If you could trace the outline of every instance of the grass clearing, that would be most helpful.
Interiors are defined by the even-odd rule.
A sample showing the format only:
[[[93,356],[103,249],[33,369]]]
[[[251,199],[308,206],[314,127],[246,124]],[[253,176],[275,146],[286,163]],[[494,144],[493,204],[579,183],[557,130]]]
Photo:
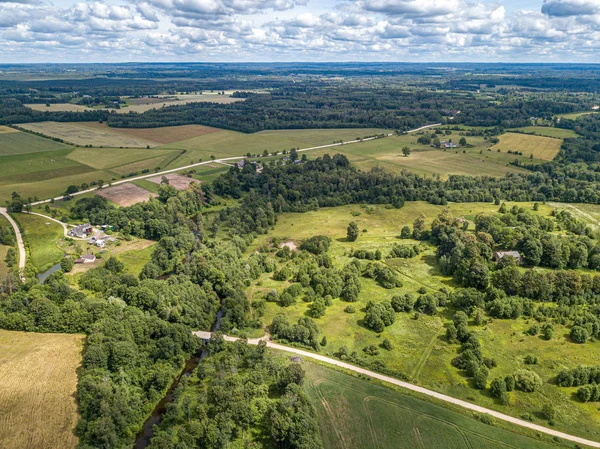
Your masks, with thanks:
[[[545,126],[529,126],[525,127],[517,128],[515,129],[526,133],[533,133],[539,136],[543,136],[557,138],[561,139],[578,137],[578,134],[571,130],[567,129],[557,128]]]
[[[12,214],[21,229],[26,247],[29,249],[28,259],[38,272],[43,272],[54,264],[59,262],[63,257],[63,251],[58,247],[59,241],[63,239],[64,235],[62,226],[57,223],[40,216],[21,213],[19,214]]]
[[[550,440],[547,436],[539,438],[526,431],[528,436],[506,429],[486,424],[466,414],[426,401],[372,381],[364,380],[312,362],[302,361],[306,374],[304,389],[317,411],[320,433],[325,447],[329,449],[369,448],[388,449],[438,448],[469,449],[475,448],[502,449],[539,449],[568,447]]]
[[[78,444],[74,431],[78,416],[75,398],[77,382],[77,370],[81,363],[83,336],[63,334],[48,334],[17,332],[0,330],[0,400],[2,407],[0,414],[0,446],[4,449],[30,449],[73,448]]]
[[[49,152],[69,148],[67,145],[27,133],[11,129],[12,128],[4,128],[11,131],[3,132],[0,129],[0,156],[5,156],[43,152]]]
[[[188,94],[180,94],[175,97],[157,98],[125,98],[127,104],[114,112],[125,114],[131,112],[142,113],[154,109],[159,109],[163,107],[177,106],[191,103],[206,102],[210,102],[222,104],[229,104],[241,101],[245,101],[245,98],[236,98],[232,97],[226,91],[226,95],[220,95],[216,93]]]
[[[19,131],[7,126],[0,125],[0,134],[14,133]]]
[[[581,116],[598,113],[598,111],[589,111],[585,112],[572,113],[562,114],[558,114],[557,117],[562,118],[571,119],[569,120],[574,120]]]
[[[145,148],[148,146],[152,147],[158,144],[150,140],[112,131],[110,128],[98,129],[92,126],[86,126],[84,122],[49,122],[32,123],[17,125],[20,127],[43,135],[61,139],[67,142],[80,146],[91,145],[95,147],[106,147],[110,148],[119,147]]]
[[[522,152],[524,157],[528,157],[532,154],[534,158],[550,161],[558,154],[562,143],[562,139],[508,132],[500,136],[500,141],[492,147],[492,152],[499,150],[502,152],[512,151]]]

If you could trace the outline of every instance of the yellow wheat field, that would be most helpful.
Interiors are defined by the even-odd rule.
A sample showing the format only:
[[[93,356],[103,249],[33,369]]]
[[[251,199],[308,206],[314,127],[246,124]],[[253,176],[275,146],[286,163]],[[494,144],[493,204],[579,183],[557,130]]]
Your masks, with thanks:
[[[5,449],[65,449],[74,448],[77,444],[74,429],[78,419],[77,407],[75,397],[77,382],[77,370],[80,366],[83,343],[83,335],[26,333],[0,330],[0,448]]]

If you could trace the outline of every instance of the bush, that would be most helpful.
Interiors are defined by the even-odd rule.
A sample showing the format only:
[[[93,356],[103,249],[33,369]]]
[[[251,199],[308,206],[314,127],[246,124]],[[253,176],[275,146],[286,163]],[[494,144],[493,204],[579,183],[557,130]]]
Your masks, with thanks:
[[[300,250],[305,250],[312,253],[316,255],[324,254],[328,251],[331,241],[330,237],[324,236],[314,236],[304,241],[300,246]]]
[[[414,306],[415,300],[413,295],[409,293],[402,295],[396,295],[392,297],[391,302],[392,308],[397,312],[408,312],[412,311]]]
[[[513,376],[515,383],[515,388],[522,391],[527,392],[533,392],[539,389],[542,385],[542,381],[538,374],[532,371],[524,369],[521,369],[514,372]]]
[[[536,356],[529,354],[531,355],[527,355],[524,360],[524,363],[529,365],[536,364],[537,364],[538,360]]]
[[[389,351],[393,350],[394,347],[393,346],[391,342],[386,338],[385,338],[382,343],[381,345],[382,347],[383,348]]]
[[[369,302],[367,305],[364,321],[364,326],[379,333],[383,331],[386,326],[389,326],[395,322],[395,313],[389,301],[384,301],[380,303]]]
[[[490,392],[493,396],[497,398],[501,398],[503,394],[507,392],[507,387],[506,383],[504,379],[500,377],[493,379],[491,383],[490,384]]]
[[[588,331],[584,328],[580,326],[574,326],[571,328],[570,335],[571,339],[576,343],[581,344],[585,343],[589,337]]]
[[[356,310],[354,306],[348,305],[344,310],[344,312],[352,314],[356,312]]]

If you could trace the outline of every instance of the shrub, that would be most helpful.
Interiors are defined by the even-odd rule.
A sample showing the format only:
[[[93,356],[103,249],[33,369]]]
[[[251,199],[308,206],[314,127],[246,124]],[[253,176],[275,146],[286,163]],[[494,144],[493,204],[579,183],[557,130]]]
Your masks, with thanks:
[[[580,326],[574,326],[571,328],[570,335],[571,339],[576,343],[581,344],[585,343],[589,337],[588,331],[584,328]]]
[[[516,389],[526,392],[533,392],[540,388],[542,384],[542,381],[538,374],[532,371],[524,369],[516,370],[513,376],[514,380]]]

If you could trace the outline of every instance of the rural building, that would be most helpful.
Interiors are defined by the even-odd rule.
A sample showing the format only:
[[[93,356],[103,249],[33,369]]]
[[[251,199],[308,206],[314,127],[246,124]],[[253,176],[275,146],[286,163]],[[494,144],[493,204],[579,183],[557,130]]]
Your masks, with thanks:
[[[245,159],[243,159],[239,161],[235,164],[237,168],[241,170],[242,169],[244,168],[245,164]]]
[[[459,146],[455,143],[450,141],[441,141],[440,144],[445,148],[456,148]]]
[[[95,242],[96,246],[100,248],[104,248],[106,245],[106,244],[105,240],[101,239],[100,239]]]
[[[92,254],[84,254],[86,255],[82,255],[81,258],[78,259],[74,262],[77,264],[82,264],[95,262],[96,258],[96,256]]]
[[[513,257],[519,265],[522,261],[522,258],[519,252],[517,251],[498,251],[493,253],[492,259],[496,262],[500,261],[503,257]]]
[[[82,225],[78,225],[70,231],[69,230],[69,235],[80,238],[85,238],[89,236],[93,231],[93,227],[89,224],[80,224]]]

